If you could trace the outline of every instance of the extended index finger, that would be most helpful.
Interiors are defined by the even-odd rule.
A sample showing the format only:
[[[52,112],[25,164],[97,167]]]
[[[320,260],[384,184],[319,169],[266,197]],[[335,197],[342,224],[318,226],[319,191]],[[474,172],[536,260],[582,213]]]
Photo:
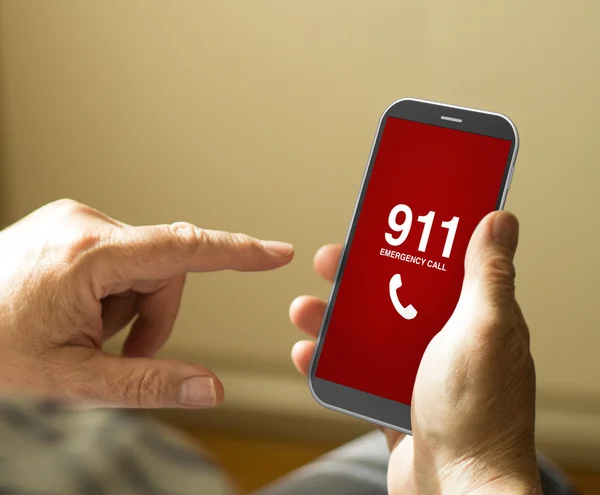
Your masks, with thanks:
[[[188,223],[177,223],[168,225],[117,228],[113,230],[106,240],[102,240],[92,254],[95,262],[99,265],[95,271],[104,283],[114,284],[134,280],[144,280],[165,279],[188,272],[209,272],[229,269],[241,271],[260,271],[274,269],[289,263],[293,257],[293,245],[275,241],[263,241],[246,235],[203,229]]]

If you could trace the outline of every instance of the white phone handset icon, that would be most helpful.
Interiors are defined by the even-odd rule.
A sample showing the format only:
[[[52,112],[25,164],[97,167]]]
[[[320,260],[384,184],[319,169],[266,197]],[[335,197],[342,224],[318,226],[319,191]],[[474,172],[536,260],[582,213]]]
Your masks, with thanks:
[[[389,288],[390,298],[394,307],[399,314],[399,315],[408,320],[415,318],[417,314],[417,310],[411,305],[404,307],[400,302],[397,294],[397,290],[402,286],[402,282],[400,274],[395,274],[391,279],[389,283]]]

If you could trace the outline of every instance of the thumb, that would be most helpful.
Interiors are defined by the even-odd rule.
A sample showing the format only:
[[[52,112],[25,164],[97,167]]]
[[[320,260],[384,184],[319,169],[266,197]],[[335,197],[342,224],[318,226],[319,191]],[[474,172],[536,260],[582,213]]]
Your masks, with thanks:
[[[211,371],[196,365],[176,361],[147,358],[127,358],[98,352],[86,361],[86,366],[76,368],[76,376],[71,379],[71,396],[78,400],[82,400],[106,407],[140,408],[145,409],[168,408],[180,408],[197,409],[214,407],[222,402],[224,393],[222,384]]]
[[[519,225],[515,216],[507,212],[497,211],[486,216],[477,227],[470,241],[467,251],[465,262],[465,289],[475,295],[479,301],[477,305],[487,316],[497,322],[506,322],[506,318],[514,319],[515,291],[515,272],[513,261],[518,242]]]

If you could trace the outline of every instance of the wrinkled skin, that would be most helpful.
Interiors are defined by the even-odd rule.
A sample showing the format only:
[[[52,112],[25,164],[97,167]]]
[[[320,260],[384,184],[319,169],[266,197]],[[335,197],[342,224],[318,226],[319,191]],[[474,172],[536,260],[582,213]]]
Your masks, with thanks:
[[[389,493],[393,495],[449,493],[454,494],[541,493],[534,446],[535,400],[535,371],[529,348],[529,331],[515,298],[513,261],[518,239],[518,223],[515,217],[505,212],[496,212],[489,215],[480,223],[471,240],[466,258],[463,289],[455,312],[443,329],[431,342],[424,355],[416,379],[412,403],[413,436],[406,436],[394,431],[385,431],[391,451],[389,471]],[[312,296],[302,296],[291,303],[290,314],[292,323],[312,337],[317,336],[327,303]],[[322,248],[315,257],[315,270],[327,280],[333,282],[342,249],[341,245],[329,245]],[[300,341],[292,349],[292,358],[299,372],[307,375],[315,344],[311,341]]]
[[[293,247],[289,244],[259,240],[240,234],[205,230],[186,223],[167,225],[133,227],[113,219],[94,209],[71,200],[60,200],[42,207],[0,233],[0,359],[2,363],[0,386],[5,391],[34,392],[69,401],[107,406],[154,408],[165,407],[198,408],[217,406],[223,399],[223,386],[214,373],[196,364],[154,359],[154,355],[169,337],[177,315],[187,273],[229,269],[249,271],[270,270],[287,264],[293,258]],[[102,353],[103,343],[134,321],[120,357]]]

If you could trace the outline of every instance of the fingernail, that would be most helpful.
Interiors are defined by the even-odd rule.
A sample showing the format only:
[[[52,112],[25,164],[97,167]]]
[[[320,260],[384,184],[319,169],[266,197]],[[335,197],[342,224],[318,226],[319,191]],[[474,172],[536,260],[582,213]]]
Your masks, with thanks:
[[[282,256],[286,256],[290,255],[293,251],[293,245],[284,242],[276,241],[261,241],[265,249],[270,252],[277,255]]]
[[[496,214],[492,230],[492,235],[495,242],[500,245],[508,249],[512,252],[516,250],[518,241],[519,225],[515,216],[505,213]]]
[[[216,402],[216,393],[213,377],[193,377],[185,380],[181,385],[179,393],[179,401],[182,405],[206,407],[214,406]]]

